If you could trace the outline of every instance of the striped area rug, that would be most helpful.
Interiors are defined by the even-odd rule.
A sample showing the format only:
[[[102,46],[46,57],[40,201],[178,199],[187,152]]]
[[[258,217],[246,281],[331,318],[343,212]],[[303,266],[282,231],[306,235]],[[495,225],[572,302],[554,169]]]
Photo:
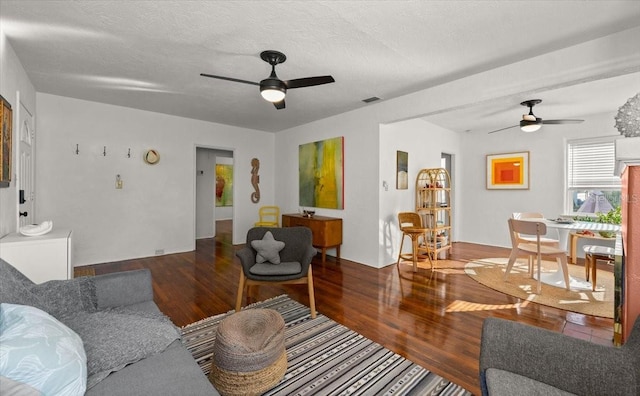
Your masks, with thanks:
[[[315,319],[311,319],[309,308],[291,299],[286,294],[268,300],[250,305],[246,308],[268,308],[276,310],[283,316],[285,323],[285,344],[287,352],[288,368],[282,381],[263,395],[472,395],[468,391],[412,362],[353,331],[320,314]],[[213,344],[218,323],[234,312],[217,315],[183,327],[182,332],[182,341],[191,352],[205,374],[210,373]]]

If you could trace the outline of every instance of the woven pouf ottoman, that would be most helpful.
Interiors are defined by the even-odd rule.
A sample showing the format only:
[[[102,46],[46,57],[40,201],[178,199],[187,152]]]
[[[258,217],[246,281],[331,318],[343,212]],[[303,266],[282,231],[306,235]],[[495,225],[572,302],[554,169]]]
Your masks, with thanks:
[[[221,321],[217,329],[213,352],[212,367],[208,378],[223,396],[244,395],[260,395],[274,386],[282,379],[287,368],[287,360],[284,342],[284,330],[285,324],[282,317],[277,311],[270,309],[248,309],[235,313]]]

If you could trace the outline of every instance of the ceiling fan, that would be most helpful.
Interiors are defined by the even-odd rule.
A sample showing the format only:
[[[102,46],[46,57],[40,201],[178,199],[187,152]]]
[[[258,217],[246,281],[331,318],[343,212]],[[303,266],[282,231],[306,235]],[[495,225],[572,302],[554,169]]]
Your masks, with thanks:
[[[540,129],[543,124],[575,124],[583,122],[585,120],[577,119],[568,119],[546,120],[535,116],[532,110],[534,106],[542,102],[540,99],[533,99],[531,100],[527,100],[520,103],[521,105],[529,108],[529,113],[523,115],[523,117],[519,124],[522,131],[527,132],[534,132]],[[515,127],[519,125],[514,125],[488,132],[489,133],[494,133]]]
[[[258,83],[256,82],[221,76],[214,75],[203,73],[200,74],[201,76],[237,82],[259,86],[262,97],[266,100],[273,103],[276,109],[285,109],[285,104],[284,98],[288,89],[306,87],[336,82],[331,75],[302,78],[290,80],[282,80],[277,77],[275,70],[275,65],[286,62],[286,57],[282,52],[271,50],[267,50],[260,53],[261,59],[270,64],[272,68],[270,76]]]

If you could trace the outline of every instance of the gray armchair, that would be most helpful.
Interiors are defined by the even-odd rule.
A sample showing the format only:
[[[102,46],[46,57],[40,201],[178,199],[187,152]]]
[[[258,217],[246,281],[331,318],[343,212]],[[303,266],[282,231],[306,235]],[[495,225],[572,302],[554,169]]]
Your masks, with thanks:
[[[489,317],[484,321],[481,341],[480,364],[480,383],[483,395],[609,395],[640,395],[640,316],[636,321],[627,342],[621,347],[605,346],[582,340],[548,330],[511,321]]]
[[[317,250],[312,246],[312,231],[306,227],[286,227],[282,228],[256,227],[249,230],[247,234],[246,245],[235,254],[241,261],[240,277],[236,303],[236,311],[239,311],[242,305],[242,297],[246,286],[253,285],[276,283],[283,284],[299,284],[306,283],[308,286],[311,314],[312,319],[316,317],[315,303],[311,263],[313,257],[317,254]],[[279,252],[279,264],[268,263],[258,263],[256,259],[258,251],[252,246],[252,241],[262,240],[267,231],[271,232],[275,240],[284,242],[284,247]]]

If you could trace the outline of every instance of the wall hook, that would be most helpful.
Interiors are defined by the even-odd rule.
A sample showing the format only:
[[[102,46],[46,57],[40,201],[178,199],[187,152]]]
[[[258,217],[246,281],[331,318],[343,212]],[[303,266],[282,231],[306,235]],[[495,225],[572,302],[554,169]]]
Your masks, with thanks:
[[[127,158],[131,158],[131,153],[130,148],[128,148],[127,157]]]
[[[75,153],[77,155],[79,155],[79,144],[76,144],[76,148]]]
[[[103,146],[103,156],[106,156],[106,146]]]

